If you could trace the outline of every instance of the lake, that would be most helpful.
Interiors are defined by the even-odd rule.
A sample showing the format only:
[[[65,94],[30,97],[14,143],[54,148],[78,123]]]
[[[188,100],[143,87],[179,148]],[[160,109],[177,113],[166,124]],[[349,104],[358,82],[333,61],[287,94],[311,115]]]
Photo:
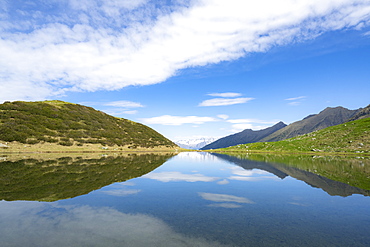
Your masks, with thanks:
[[[55,247],[62,246],[210,246],[370,246],[370,157],[297,156],[244,154],[231,155],[190,152],[177,154],[155,154],[125,153],[112,155],[86,154],[4,155],[0,157],[0,246],[51,246]]]

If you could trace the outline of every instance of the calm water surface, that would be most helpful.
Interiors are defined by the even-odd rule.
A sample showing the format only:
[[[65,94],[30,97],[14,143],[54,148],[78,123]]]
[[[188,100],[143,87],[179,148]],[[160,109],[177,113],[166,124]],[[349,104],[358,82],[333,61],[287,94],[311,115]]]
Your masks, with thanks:
[[[0,165],[0,246],[187,246],[370,246],[370,165],[360,159],[344,162],[316,157],[289,159],[259,156],[253,158],[201,153],[181,153],[177,155],[133,155],[89,158],[85,157],[41,158],[14,159],[3,156]],[[339,173],[346,174],[339,178]]]

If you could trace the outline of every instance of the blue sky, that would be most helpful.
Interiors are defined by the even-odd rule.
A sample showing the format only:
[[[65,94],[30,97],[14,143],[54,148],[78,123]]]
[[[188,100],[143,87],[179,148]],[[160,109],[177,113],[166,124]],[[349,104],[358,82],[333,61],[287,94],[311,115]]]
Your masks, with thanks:
[[[187,139],[199,137],[221,137],[250,128],[255,130],[268,127],[280,121],[288,124],[320,111],[327,107],[342,106],[353,110],[370,104],[370,0],[279,0],[244,1],[240,0],[175,0],[171,1],[129,0],[42,0],[28,1],[0,0],[0,102],[20,100],[30,101],[56,99],[87,105],[115,116],[128,119],[148,125],[172,140]]]

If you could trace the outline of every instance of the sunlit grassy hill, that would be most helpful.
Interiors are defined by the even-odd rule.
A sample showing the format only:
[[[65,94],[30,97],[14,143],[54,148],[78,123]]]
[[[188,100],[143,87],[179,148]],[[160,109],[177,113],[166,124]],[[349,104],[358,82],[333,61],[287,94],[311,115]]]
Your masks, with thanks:
[[[117,118],[96,110],[90,107],[59,101],[27,102],[18,101],[16,102],[6,102],[0,105],[0,143],[14,142],[31,145],[36,144],[56,144],[59,146],[83,146],[86,144],[97,144],[105,146],[118,146],[131,148],[142,147],[146,148],[167,147],[176,147],[175,144],[154,130],[144,125],[122,118]]]
[[[289,152],[335,152],[370,153],[370,118],[366,118],[330,127],[281,141],[275,142],[264,142],[244,144],[222,149],[216,149],[220,151],[266,151]]]

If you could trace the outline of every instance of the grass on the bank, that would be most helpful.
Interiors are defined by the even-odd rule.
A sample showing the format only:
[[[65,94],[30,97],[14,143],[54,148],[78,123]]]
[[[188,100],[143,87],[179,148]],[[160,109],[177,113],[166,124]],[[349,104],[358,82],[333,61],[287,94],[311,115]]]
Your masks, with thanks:
[[[12,142],[10,143],[6,143],[6,147],[0,147],[0,154],[3,153],[56,153],[91,152],[154,152],[176,152],[187,151],[184,149],[175,147],[159,146],[149,148],[149,147],[133,147],[129,145],[123,146],[113,145],[115,146],[107,146],[99,144],[87,144],[79,145],[63,146],[56,143],[45,143],[45,142],[34,144],[27,144],[16,142]]]
[[[285,140],[276,142],[266,142],[243,144],[226,148],[214,150],[212,151],[250,151],[273,152],[288,152],[293,153],[297,152],[334,153],[353,153],[370,154],[370,118],[366,118],[330,127],[317,131]]]

